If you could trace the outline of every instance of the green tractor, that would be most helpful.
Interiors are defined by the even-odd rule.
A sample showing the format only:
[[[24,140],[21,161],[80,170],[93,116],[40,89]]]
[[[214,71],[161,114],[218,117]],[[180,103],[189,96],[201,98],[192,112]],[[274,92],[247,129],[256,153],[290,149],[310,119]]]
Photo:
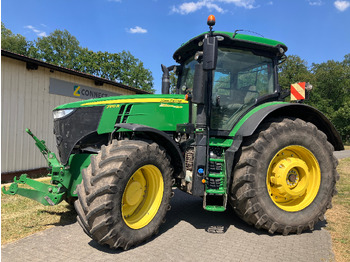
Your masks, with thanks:
[[[54,128],[60,160],[38,139],[28,129],[27,132],[35,139],[36,144],[47,159],[50,170],[51,184],[47,185],[28,178],[25,174],[15,181],[4,193],[23,195],[47,205],[54,205],[64,200],[74,204],[78,214],[77,219],[86,234],[99,243],[127,249],[148,239],[157,233],[170,207],[173,187],[203,199],[203,208],[208,211],[224,212],[228,202],[240,218],[257,228],[285,235],[313,229],[331,206],[332,198],[336,193],[335,183],[340,178],[336,170],[337,161],[333,155],[334,149],[342,151],[343,145],[339,135],[329,120],[319,111],[298,101],[294,103],[284,102],[289,93],[283,92],[278,84],[278,64],[284,59],[287,48],[282,42],[244,34],[214,31],[215,18],[211,15],[208,20],[210,30],[188,41],[175,52],[173,57],[179,65],[168,67],[163,66],[162,95],[141,95],[110,97],[76,102],[62,105],[53,110]],[[174,71],[178,78],[175,94],[169,94],[169,71]],[[18,184],[27,184],[34,189],[21,188]]]

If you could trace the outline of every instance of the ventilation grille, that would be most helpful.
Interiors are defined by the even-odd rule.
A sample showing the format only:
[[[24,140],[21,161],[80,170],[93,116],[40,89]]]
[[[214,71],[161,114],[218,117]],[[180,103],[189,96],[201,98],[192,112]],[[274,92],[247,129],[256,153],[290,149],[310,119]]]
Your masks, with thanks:
[[[127,120],[130,114],[132,106],[134,105],[130,104],[128,105],[122,105],[119,111],[119,113],[117,117],[116,124],[121,123],[127,123]]]

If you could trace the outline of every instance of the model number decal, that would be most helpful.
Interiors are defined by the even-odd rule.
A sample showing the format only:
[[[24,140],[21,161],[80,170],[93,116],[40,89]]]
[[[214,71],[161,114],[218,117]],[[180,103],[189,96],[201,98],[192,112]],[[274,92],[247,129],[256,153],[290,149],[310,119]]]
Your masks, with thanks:
[[[107,109],[116,108],[120,107],[120,105],[107,105],[106,109],[107,107]]]

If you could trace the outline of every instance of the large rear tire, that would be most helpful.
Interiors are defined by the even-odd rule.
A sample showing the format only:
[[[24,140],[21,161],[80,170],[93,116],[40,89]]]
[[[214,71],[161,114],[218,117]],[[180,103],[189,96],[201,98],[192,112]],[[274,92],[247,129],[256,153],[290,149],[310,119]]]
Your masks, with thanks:
[[[299,119],[281,118],[283,119],[275,119],[268,123],[264,123],[255,134],[245,140],[238,154],[239,160],[234,169],[233,180],[230,193],[230,202],[236,212],[243,220],[257,228],[267,229],[271,234],[277,232],[286,235],[290,233],[300,233],[305,230],[312,230],[317,222],[324,219],[324,215],[327,209],[331,207],[332,196],[336,194],[335,184],[339,177],[336,168],[338,162],[333,155],[333,146],[328,142],[325,134],[319,130],[312,124]]]
[[[172,191],[172,168],[169,160],[164,150],[154,143],[136,140],[130,140],[120,141],[114,140],[111,145],[103,146],[99,154],[92,156],[90,166],[82,171],[83,181],[78,187],[78,200],[74,203],[78,214],[78,221],[88,235],[101,244],[106,244],[113,248],[121,247],[125,250],[146,240],[158,232],[159,227],[164,221],[165,214],[170,208],[169,201]]]

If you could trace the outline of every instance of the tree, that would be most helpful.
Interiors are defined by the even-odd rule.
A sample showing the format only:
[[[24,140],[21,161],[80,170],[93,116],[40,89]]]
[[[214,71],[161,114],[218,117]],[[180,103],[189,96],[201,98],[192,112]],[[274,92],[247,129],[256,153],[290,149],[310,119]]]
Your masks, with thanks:
[[[1,24],[1,48],[8,51],[19,54],[26,55],[28,54],[27,49],[28,51],[28,43],[25,37],[19,34],[16,35],[12,33],[12,31],[6,28],[4,23],[2,21]]]
[[[153,85],[153,79],[152,74],[149,70],[144,68],[143,63],[138,59],[133,56],[130,52],[124,51],[120,53],[98,52],[94,52],[85,48],[81,50],[81,54],[79,57],[79,62],[77,66],[77,70],[104,78],[147,91],[154,92]]]
[[[120,81],[124,84],[140,88],[146,91],[152,92],[156,91],[153,88],[153,78],[152,74],[149,70],[144,68],[143,64],[140,60],[136,58],[128,51],[123,51],[119,54],[120,56],[120,60],[121,70]]]
[[[169,74],[170,88],[169,93],[172,94],[176,94],[176,90],[177,86],[178,76],[174,70],[172,70],[172,72],[171,70]]]
[[[114,81],[150,92],[154,92],[153,85],[153,80],[152,73],[147,69],[145,69],[143,64],[140,60],[136,58],[128,51],[123,51],[120,53],[99,52],[94,52],[86,48],[81,47],[79,41],[66,30],[56,30],[46,37],[39,37],[35,42],[35,47],[31,48],[30,53],[32,57],[57,65],[82,72],[87,73]]]
[[[350,60],[350,54],[346,54],[342,62],[338,62],[331,60],[318,64],[312,64],[311,68],[308,68],[306,61],[295,55],[288,56],[285,62],[279,66],[279,83],[283,89],[289,89],[290,84],[298,82],[309,82],[313,85],[313,89],[310,93],[309,100],[304,102],[316,108],[326,115],[332,122],[341,135],[344,143],[350,143]]]
[[[347,54],[342,62],[338,62],[331,60],[318,64],[313,64],[311,70],[314,76],[314,80],[313,84],[314,88],[310,95],[310,100],[308,103],[314,106],[324,113],[333,123],[341,135],[344,142],[350,142],[349,133],[350,135],[350,64],[349,62],[350,54]]]
[[[296,55],[289,55],[283,63],[279,65],[279,83],[283,90],[284,89],[289,89],[291,84],[299,82],[308,82],[312,83],[313,77],[307,66],[307,62]]]
[[[73,36],[66,30],[62,31],[60,30],[56,30],[46,37],[39,37],[35,42],[36,52],[31,53],[35,58],[57,65],[71,69],[75,69],[79,68],[79,63],[82,49],[78,40]]]
[[[332,120],[333,124],[334,124],[341,135],[344,143],[350,143],[350,99],[348,99],[344,104],[343,106],[333,113]]]

